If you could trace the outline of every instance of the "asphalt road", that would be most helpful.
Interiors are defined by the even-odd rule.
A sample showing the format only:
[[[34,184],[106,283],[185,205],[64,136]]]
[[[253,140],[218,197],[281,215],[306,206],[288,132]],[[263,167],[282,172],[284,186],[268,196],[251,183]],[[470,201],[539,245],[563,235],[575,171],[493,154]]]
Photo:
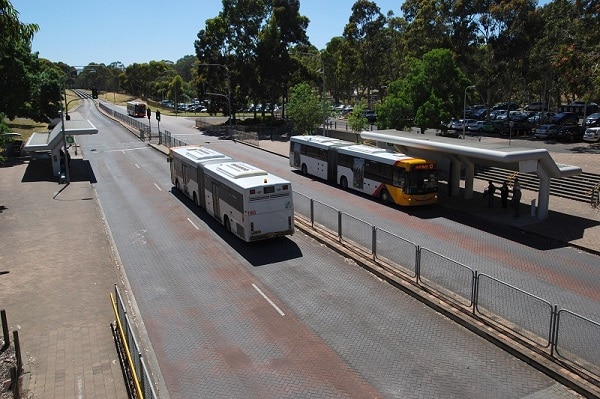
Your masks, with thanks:
[[[96,179],[95,188],[141,314],[148,339],[171,397],[300,397],[473,398],[574,397],[566,388],[435,312],[300,233],[288,238],[250,245],[228,236],[220,225],[172,191],[166,159],[87,105],[79,111],[98,127],[100,134],[79,139],[85,159],[89,159]],[[565,248],[549,248],[506,238],[498,239],[498,232],[481,230],[435,210],[403,212],[293,173],[284,159],[240,144],[206,137],[193,131],[190,121],[180,117],[180,121],[163,121],[161,125],[188,137],[187,143],[205,143],[237,159],[246,160],[292,181],[295,190],[336,205],[349,214],[356,214],[390,231],[401,233],[464,263],[506,279],[527,284],[525,288],[583,308],[587,314],[598,319],[598,287],[578,274],[598,263],[598,258]],[[565,290],[557,276],[571,273],[590,289],[590,295]],[[257,293],[256,286],[284,312],[282,316]]]

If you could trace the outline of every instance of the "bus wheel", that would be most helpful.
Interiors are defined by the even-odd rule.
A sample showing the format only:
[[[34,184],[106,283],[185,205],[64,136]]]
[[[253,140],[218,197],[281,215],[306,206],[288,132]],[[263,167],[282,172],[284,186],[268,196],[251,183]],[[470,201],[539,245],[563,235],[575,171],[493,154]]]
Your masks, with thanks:
[[[307,168],[306,164],[302,164],[301,171],[303,175],[307,175]]]
[[[386,204],[390,204],[392,202],[391,197],[388,191],[384,189],[385,190],[382,190],[380,197],[381,201]]]
[[[229,218],[226,216],[224,216],[224,226],[227,232],[231,233],[231,226]]]
[[[342,176],[340,180],[340,184],[344,190],[348,188],[348,182],[346,177],[344,176]]]

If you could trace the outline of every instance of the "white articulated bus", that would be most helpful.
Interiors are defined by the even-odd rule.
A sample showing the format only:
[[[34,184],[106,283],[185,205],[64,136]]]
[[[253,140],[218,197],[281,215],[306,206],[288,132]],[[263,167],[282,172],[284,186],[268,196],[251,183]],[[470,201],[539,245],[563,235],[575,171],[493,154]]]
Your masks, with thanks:
[[[290,154],[289,158],[290,166],[301,170],[304,175],[309,175],[333,182],[337,182],[336,169],[336,148],[339,147],[352,145],[353,143],[334,138],[322,136],[292,136],[290,142]]]
[[[203,194],[204,176],[204,170],[203,166],[210,163],[214,163],[233,162],[232,158],[206,147],[194,146],[187,146],[185,147],[175,147],[170,149],[170,156],[171,180],[176,189],[180,191],[190,198],[198,206],[205,208],[205,198]]]
[[[171,149],[170,159],[172,183],[208,213],[221,222],[227,230],[245,241],[254,241],[294,234],[294,212],[292,186],[290,182],[251,165],[237,161],[205,147],[180,147]]]
[[[378,198],[385,203],[394,203],[401,206],[415,206],[436,204],[438,199],[437,162],[430,160],[417,158],[386,149],[320,136],[293,136],[290,140],[290,165],[306,174],[315,176],[341,186],[345,189],[351,189]]]

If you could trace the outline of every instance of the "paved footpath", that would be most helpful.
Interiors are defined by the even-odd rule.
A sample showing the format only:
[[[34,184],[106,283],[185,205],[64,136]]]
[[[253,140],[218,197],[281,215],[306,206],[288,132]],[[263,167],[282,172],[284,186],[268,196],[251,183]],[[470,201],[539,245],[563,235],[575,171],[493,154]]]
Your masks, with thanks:
[[[86,163],[80,159],[72,159],[72,184],[60,186],[52,175],[49,160],[24,163],[0,168],[0,229],[3,245],[0,255],[0,270],[9,272],[0,276],[0,309],[6,310],[10,332],[18,330],[24,368],[21,392],[23,398],[128,398],[110,326],[115,318],[109,296],[119,276],[94,190],[87,177]]]

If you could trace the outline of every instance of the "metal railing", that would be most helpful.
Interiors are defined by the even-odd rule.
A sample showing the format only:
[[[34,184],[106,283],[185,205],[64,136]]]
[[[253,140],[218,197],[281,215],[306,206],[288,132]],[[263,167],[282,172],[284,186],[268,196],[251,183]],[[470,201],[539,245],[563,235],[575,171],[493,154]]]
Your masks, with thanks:
[[[425,286],[453,303],[462,307],[475,316],[481,317],[498,326],[545,352],[551,357],[568,361],[575,367],[587,372],[595,380],[600,381],[600,323],[558,306],[523,290],[486,274],[481,274],[469,267],[435,252],[407,239],[381,229],[324,203],[294,191],[294,203],[296,215],[301,215],[312,228],[324,231],[353,251],[359,250],[370,255],[375,262],[389,266],[416,283]]]
[[[111,293],[111,301],[116,319],[116,325],[112,325],[116,341],[121,349],[121,355],[125,357],[122,362],[122,367],[128,380],[127,386],[130,391],[130,397],[142,398],[156,398],[158,397],[154,388],[153,382],[142,351],[135,334],[135,329],[128,316],[126,307],[117,286],[115,285],[114,297]]]

